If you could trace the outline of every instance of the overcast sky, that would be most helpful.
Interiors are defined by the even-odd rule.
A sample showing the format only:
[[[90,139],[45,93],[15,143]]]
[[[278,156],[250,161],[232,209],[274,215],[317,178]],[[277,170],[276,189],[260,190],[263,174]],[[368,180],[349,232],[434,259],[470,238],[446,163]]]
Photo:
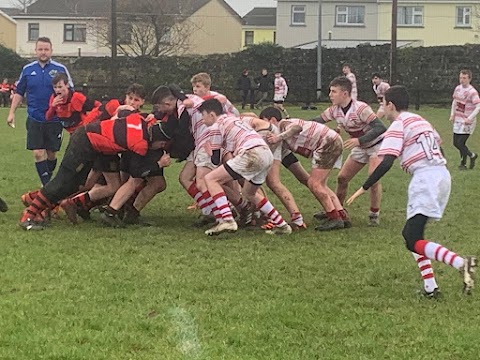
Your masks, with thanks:
[[[255,7],[276,7],[276,0],[225,0],[228,4],[242,16],[243,16],[248,12]],[[11,6],[16,2],[13,0],[0,0],[0,7],[7,7]],[[104,0],[97,0],[100,1],[106,1]]]

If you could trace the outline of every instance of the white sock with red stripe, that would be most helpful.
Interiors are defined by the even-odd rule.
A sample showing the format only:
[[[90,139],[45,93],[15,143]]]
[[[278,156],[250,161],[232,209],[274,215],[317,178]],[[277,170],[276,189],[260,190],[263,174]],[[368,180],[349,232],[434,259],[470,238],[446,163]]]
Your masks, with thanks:
[[[304,222],[302,214],[298,212],[293,212],[295,213],[291,213],[291,221],[296,225],[300,226],[304,224]]]
[[[267,198],[263,198],[257,205],[257,208],[265,215],[266,215],[271,222],[277,227],[282,227],[286,225],[287,224],[285,221],[279,213],[268,200]]]
[[[424,282],[424,288],[427,293],[433,292],[438,286],[435,279],[433,269],[431,265],[431,261],[427,257],[423,255],[419,255],[413,252],[411,253],[415,259],[420,270],[420,272]]]
[[[417,254],[425,256],[430,259],[440,261],[448,265],[452,266],[458,270],[462,268],[464,264],[464,259],[448,249],[439,244],[425,240],[418,240],[415,244],[414,249]]]
[[[221,192],[213,196],[213,199],[217,208],[217,213],[215,214],[215,218],[220,222],[226,221],[230,221],[234,220],[232,212],[227,198],[224,192]]]
[[[210,215],[212,212],[212,208],[214,204],[214,202],[209,192],[205,191],[197,201],[198,205],[199,206],[201,210],[203,215]]]

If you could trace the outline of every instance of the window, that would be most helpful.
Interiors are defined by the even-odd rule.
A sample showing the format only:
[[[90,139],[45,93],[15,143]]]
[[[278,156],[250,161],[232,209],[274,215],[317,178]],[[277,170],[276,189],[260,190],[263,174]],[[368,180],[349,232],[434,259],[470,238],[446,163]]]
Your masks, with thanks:
[[[254,43],[254,31],[245,31],[245,46],[253,45]]]
[[[364,25],[365,21],[365,6],[336,6],[336,25],[345,26],[353,26]]]
[[[291,25],[305,25],[306,21],[305,5],[293,5],[291,11]]]
[[[86,24],[64,24],[64,41],[67,42],[86,42]]]
[[[126,45],[130,45],[132,42],[132,28],[131,24],[123,23],[122,23],[118,25],[117,38],[117,43],[119,44]]]
[[[29,23],[28,26],[28,41],[36,41],[39,37],[39,23]]]
[[[457,7],[456,10],[456,26],[461,27],[470,27],[471,25],[471,7]]]
[[[398,14],[397,19],[398,25],[402,26],[423,26],[423,7],[406,6],[398,7]]]

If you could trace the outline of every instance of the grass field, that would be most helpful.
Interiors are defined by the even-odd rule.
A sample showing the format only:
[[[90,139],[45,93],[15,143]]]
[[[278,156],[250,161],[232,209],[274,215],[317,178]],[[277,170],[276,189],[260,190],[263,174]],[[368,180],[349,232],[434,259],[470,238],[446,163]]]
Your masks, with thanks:
[[[422,288],[421,277],[412,256],[404,247],[401,232],[405,220],[406,192],[409,177],[400,170],[398,162],[384,179],[384,198],[379,229],[367,227],[368,196],[362,197],[349,208],[354,228],[328,233],[315,232],[312,216],[319,206],[307,190],[285,173],[285,181],[295,196],[310,227],[307,231],[273,238],[256,231],[242,231],[212,239],[190,226],[198,214],[185,209],[192,201],[180,188],[177,179],[182,164],[175,164],[165,172],[169,188],[147,207],[144,216],[156,226],[148,227],[135,226],[120,230],[104,228],[95,222],[71,226],[64,220],[54,220],[51,227],[42,232],[25,232],[16,225],[23,209],[18,196],[39,186],[31,153],[25,150],[24,109],[18,109],[16,130],[2,124],[0,148],[2,159],[0,194],[10,204],[10,211],[0,215],[1,282],[0,295],[0,359],[228,359],[426,359],[479,359],[480,290],[468,297],[461,295],[462,283],[459,274],[452,268],[435,262],[434,267],[444,298],[439,301],[422,299],[415,293]],[[428,226],[427,236],[461,254],[479,254],[479,169],[461,172],[457,170],[458,154],[451,144],[451,126],[448,120],[449,109],[425,108],[418,111],[434,123],[442,136],[453,180],[452,195],[443,221]],[[310,118],[318,113],[291,107],[292,116]],[[352,182],[350,194],[362,184],[367,174],[363,172]],[[478,132],[468,141],[473,151],[480,150]],[[7,111],[0,108],[0,119],[6,120]]]

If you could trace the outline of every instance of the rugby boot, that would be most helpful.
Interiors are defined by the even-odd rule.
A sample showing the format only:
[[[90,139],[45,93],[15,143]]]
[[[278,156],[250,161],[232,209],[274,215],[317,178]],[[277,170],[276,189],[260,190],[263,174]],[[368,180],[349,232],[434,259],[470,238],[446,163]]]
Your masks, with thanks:
[[[274,228],[270,230],[266,230],[265,233],[271,235],[287,235],[292,233],[292,229],[290,225],[288,224],[286,224],[280,227],[274,227]]]
[[[438,300],[442,298],[443,296],[443,295],[439,288],[435,288],[433,291],[429,292],[423,289],[419,292],[421,296],[422,296],[428,299],[434,299]]]
[[[125,225],[120,218],[116,214],[112,214],[107,212],[103,212],[100,216],[100,219],[102,223],[103,224],[110,227],[117,228],[121,228],[125,227]]]
[[[472,256],[467,256],[464,260],[464,264],[460,271],[462,275],[463,279],[463,293],[467,295],[470,295],[473,288],[474,288],[475,278],[474,280],[475,268],[478,266],[476,257]]]
[[[212,236],[218,235],[224,232],[227,232],[232,233],[237,231],[238,229],[238,225],[235,220],[227,220],[229,221],[224,221],[219,223],[213,227],[205,231],[206,236],[207,235]]]
[[[45,227],[45,222],[40,215],[36,216],[28,211],[28,209],[25,209],[22,214],[22,216],[19,222],[19,226],[26,231],[34,230],[32,231],[40,230],[44,230],[46,226]]]
[[[62,208],[66,215],[69,221],[73,224],[78,224],[77,213],[77,206],[73,199],[69,198],[64,200],[60,203],[60,207]]]
[[[470,158],[469,169],[474,169],[476,160],[478,158],[478,154],[477,153],[473,153],[471,157]]]
[[[368,226],[372,227],[376,227],[380,225],[379,214],[377,213],[370,213],[369,215],[369,219]]]
[[[343,229],[344,227],[344,221],[340,219],[328,219],[325,221],[320,225],[315,228],[315,230],[320,231],[328,231],[332,230]]]
[[[7,212],[8,210],[8,206],[6,202],[1,198],[0,199],[0,212]]]

